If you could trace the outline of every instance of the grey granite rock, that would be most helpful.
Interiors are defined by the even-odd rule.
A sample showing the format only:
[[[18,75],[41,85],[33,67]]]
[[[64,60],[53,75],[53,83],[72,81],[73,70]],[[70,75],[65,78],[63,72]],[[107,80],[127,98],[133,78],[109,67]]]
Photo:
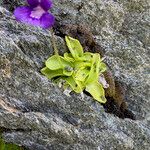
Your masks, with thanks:
[[[59,88],[50,81],[40,74],[40,69],[44,66],[44,61],[49,56],[53,54],[53,49],[51,45],[51,36],[50,32],[37,28],[18,23],[14,19],[11,12],[16,6],[25,3],[22,0],[18,1],[13,0],[6,4],[2,3],[0,9],[0,126],[8,129],[2,134],[6,141],[22,145],[32,150],[84,150],[134,150],[148,150],[150,146],[150,90],[150,76],[149,59],[150,55],[149,50],[150,20],[150,4],[149,0],[133,0],[129,1],[119,0],[96,0],[88,1],[74,0],[70,1],[66,0],[55,0],[52,11],[60,22],[67,23],[81,23],[89,26],[93,33],[97,42],[105,49],[106,61],[109,65],[116,79],[122,82],[127,86],[126,97],[129,105],[129,109],[133,111],[137,118],[136,122],[127,118],[123,120],[111,114],[105,113],[104,108],[98,103],[86,95],[83,100],[79,94],[72,93],[70,98],[63,94],[63,90]],[[65,51],[63,39],[56,37],[58,40],[58,47],[61,52]]]

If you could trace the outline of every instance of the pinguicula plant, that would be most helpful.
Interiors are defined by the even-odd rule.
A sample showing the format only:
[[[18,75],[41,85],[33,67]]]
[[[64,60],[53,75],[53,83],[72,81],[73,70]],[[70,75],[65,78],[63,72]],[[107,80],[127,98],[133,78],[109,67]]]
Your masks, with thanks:
[[[95,100],[96,100],[102,103],[105,103],[106,101],[104,89],[108,87],[108,85],[103,75],[103,72],[106,71],[106,65],[102,61],[99,54],[97,53],[83,52],[83,48],[78,40],[68,36],[65,37],[66,44],[69,50],[69,52],[64,53],[63,57],[59,55],[55,43],[54,36],[52,36],[52,40],[55,53],[54,55],[47,59],[45,63],[45,68],[41,69],[41,73],[45,75],[48,78],[53,80],[58,83],[62,82],[63,79],[63,88],[66,89],[70,88],[69,89],[77,93],[81,93],[85,90],[91,94]],[[41,27],[45,29],[50,28],[54,25],[55,17],[47,11],[52,7],[52,2],[49,0],[27,0],[28,5],[26,6],[22,6],[15,9],[14,14],[16,18],[16,20],[25,23],[32,25]]]
[[[106,65],[102,61],[99,54],[97,53],[83,52],[83,48],[78,40],[68,36],[66,36],[65,39],[68,48],[70,52],[66,52],[63,56],[59,56],[55,55],[51,56],[45,63],[46,67],[44,67],[41,71],[46,77],[50,79],[54,79],[59,84],[62,80],[65,81],[63,84],[64,89],[69,88],[77,93],[82,93],[84,89],[85,90],[91,94],[95,100],[105,104],[106,100],[103,86],[104,87],[107,86],[105,82],[102,81],[103,77],[101,76],[104,71],[106,71]],[[58,57],[60,58],[58,60],[57,56]]]

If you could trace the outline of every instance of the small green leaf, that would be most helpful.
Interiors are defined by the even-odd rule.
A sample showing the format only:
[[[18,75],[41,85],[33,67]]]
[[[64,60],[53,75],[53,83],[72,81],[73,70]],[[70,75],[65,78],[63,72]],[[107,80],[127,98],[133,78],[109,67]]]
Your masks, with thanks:
[[[107,67],[105,63],[101,62],[100,63],[99,68],[99,72],[102,73],[106,71],[107,69]]]
[[[50,70],[49,68],[45,67],[42,69],[41,68],[41,73],[45,75],[48,79],[51,79],[55,77],[61,76],[65,75],[63,73],[63,70],[62,69],[54,70]]]
[[[69,50],[76,61],[77,59],[78,61],[79,57],[82,57],[83,55],[83,48],[78,40],[68,36],[65,36],[66,43],[68,48],[69,48]]]
[[[69,84],[73,91],[75,91],[77,93],[81,93],[83,90],[83,86],[81,82],[76,80],[71,76],[69,77],[63,77],[62,79],[64,80]]]
[[[54,55],[49,58],[48,59],[45,63],[46,64],[46,68],[47,67],[51,70],[64,69],[66,67],[73,67],[72,63],[66,60],[61,56]]]
[[[98,82],[93,82],[91,83],[86,85],[86,89],[85,90],[91,94],[95,100],[96,100],[101,103],[105,103],[106,101],[104,90],[102,85]]]
[[[76,72],[74,76],[76,80],[78,80],[84,82],[86,78],[89,74],[90,70],[89,72],[89,69],[82,67],[84,68],[81,68],[77,71]]]
[[[87,67],[90,68],[91,67],[91,63],[89,62],[78,61],[74,62],[74,64],[75,70],[85,67],[83,68]]]
[[[73,72],[73,68],[69,66],[65,66],[67,67],[64,67],[63,72],[63,74],[67,76],[71,76]]]
[[[82,58],[83,61],[91,62],[93,58],[94,54],[89,52],[85,52]]]
[[[99,75],[99,71],[100,59],[100,55],[98,54],[94,54],[92,61],[90,72],[88,77],[86,81],[85,80],[86,84],[87,84],[91,82],[98,81]]]
[[[72,53],[64,53],[64,59],[70,62],[74,62],[75,61],[71,54]]]

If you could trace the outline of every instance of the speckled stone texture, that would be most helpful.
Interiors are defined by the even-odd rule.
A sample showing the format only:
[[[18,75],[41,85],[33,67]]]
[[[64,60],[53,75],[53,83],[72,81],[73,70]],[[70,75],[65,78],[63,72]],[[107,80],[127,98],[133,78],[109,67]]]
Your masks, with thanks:
[[[79,94],[72,93],[70,98],[63,94],[63,90],[59,88],[41,74],[40,69],[44,66],[44,62],[49,56],[53,54],[53,49],[51,45],[51,36],[50,32],[16,22],[12,14],[12,10],[17,6],[24,3],[24,1],[8,0],[7,3],[2,0],[0,10],[0,126],[6,129],[3,133],[3,138],[7,141],[22,145],[31,150],[149,150],[150,146],[150,70],[149,66],[150,62],[150,0],[132,0],[128,1],[122,0],[94,0],[90,1],[72,0],[55,0],[53,9],[51,10],[59,22],[76,24],[79,23],[84,24],[90,28],[97,42],[105,51],[106,62],[108,63],[115,78],[126,85],[126,98],[130,110],[136,115],[137,121],[126,119],[123,120],[111,114],[105,113],[104,108],[90,97],[86,96],[83,100]],[[56,36],[58,47],[62,54],[65,50],[65,45],[62,38]]]

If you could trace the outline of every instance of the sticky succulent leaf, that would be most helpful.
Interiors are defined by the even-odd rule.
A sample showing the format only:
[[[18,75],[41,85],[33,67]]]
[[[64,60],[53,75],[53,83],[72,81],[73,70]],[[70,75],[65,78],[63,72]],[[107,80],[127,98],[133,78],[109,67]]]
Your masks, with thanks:
[[[82,57],[77,57],[79,58],[75,60],[79,61],[86,62],[91,62],[93,58],[94,54],[89,52],[85,52],[85,54],[84,52]]]
[[[92,61],[91,68],[89,75],[86,81],[85,80],[86,84],[87,84],[91,82],[98,81],[99,73],[100,58],[99,54],[94,54]]]
[[[64,74],[62,69],[54,70],[50,70],[49,68],[45,67],[42,69],[41,68],[41,73],[45,75],[48,79],[51,79],[55,77],[61,76],[65,75]]]
[[[75,61],[71,54],[72,53],[64,53],[64,58],[66,61],[73,62]]]
[[[105,103],[106,101],[104,90],[102,85],[98,82],[93,82],[91,83],[87,85],[86,84],[86,89],[85,90],[91,94],[94,99],[101,103]]]
[[[63,72],[63,74],[67,76],[71,76],[73,72],[73,68],[69,66],[65,66],[67,67],[64,67]]]
[[[80,68],[75,74],[75,78],[76,80],[84,82],[86,78],[89,74],[89,69],[82,67],[84,68]]]
[[[85,52],[83,56],[82,57],[83,62],[84,61],[91,62],[93,58],[94,54],[89,52]]]
[[[68,48],[75,60],[78,60],[80,56],[81,58],[83,55],[83,48],[78,40],[68,36],[65,36],[66,43]]]
[[[64,69],[64,67],[71,67],[74,65],[70,64],[72,63],[66,60],[61,56],[54,55],[52,56],[45,62],[46,66],[47,67],[51,70]]]
[[[106,71],[107,69],[107,67],[105,63],[101,62],[100,63],[99,68],[99,72],[102,73]]]
[[[81,82],[76,80],[71,76],[69,77],[65,78],[67,77],[63,77],[63,78],[67,83],[68,84],[70,85],[71,89],[77,93],[81,93],[83,90],[83,86]]]
[[[85,67],[83,68],[88,67],[90,68],[91,67],[91,63],[89,62],[77,61],[73,63],[75,64],[74,65],[75,69],[79,69]]]

